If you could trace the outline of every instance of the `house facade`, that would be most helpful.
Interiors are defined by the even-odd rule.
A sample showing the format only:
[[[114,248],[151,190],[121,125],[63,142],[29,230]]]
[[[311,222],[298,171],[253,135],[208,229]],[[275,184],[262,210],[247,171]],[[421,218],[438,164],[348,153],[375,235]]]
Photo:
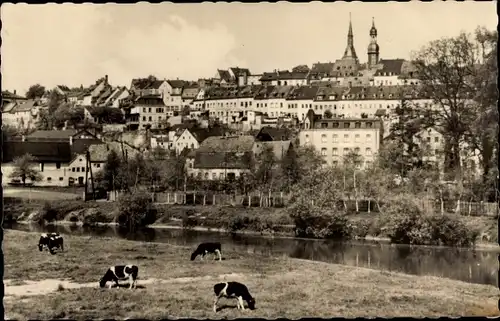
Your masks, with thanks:
[[[355,152],[363,157],[363,163],[361,167],[369,166],[374,160],[379,149],[381,141],[381,122],[377,119],[318,119],[312,116],[312,111],[305,120],[305,129],[299,133],[299,139],[300,145],[309,145],[315,148],[329,165],[335,165],[343,163],[343,157],[347,155],[351,152]]]

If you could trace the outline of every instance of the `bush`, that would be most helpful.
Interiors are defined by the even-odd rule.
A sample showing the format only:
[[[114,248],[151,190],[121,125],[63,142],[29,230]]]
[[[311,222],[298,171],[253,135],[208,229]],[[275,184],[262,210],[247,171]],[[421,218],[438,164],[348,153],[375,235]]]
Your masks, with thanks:
[[[294,221],[295,225],[295,235],[298,237],[317,238],[334,239],[348,239],[352,236],[353,228],[349,221],[342,212],[338,211],[330,212],[328,213],[321,209],[307,203],[297,203],[292,207],[290,209],[290,215]]]
[[[57,220],[59,212],[57,208],[53,206],[54,205],[49,202],[45,202],[42,208],[42,210],[41,214],[36,220],[37,223],[40,224],[47,222],[49,223]]]
[[[85,212],[83,218],[83,225],[86,226],[95,226],[99,224],[97,223],[108,223],[109,221],[108,217],[105,216],[99,209],[91,208],[86,211]]]
[[[457,246],[467,246],[474,245],[479,234],[478,231],[469,229],[461,222],[457,218],[449,216],[423,216],[414,214],[406,217],[397,218],[395,226],[393,230],[388,234],[392,243],[399,243],[417,245],[434,245]]]
[[[117,223],[122,227],[126,227],[131,231],[137,230],[139,228],[152,224],[156,221],[157,211],[153,206],[152,200],[149,194],[144,192],[139,192],[132,194],[123,194],[118,201],[119,212],[116,218]]]
[[[198,221],[197,217],[194,216],[195,214],[194,210],[190,209],[183,214],[182,219],[182,224],[183,228],[185,228],[189,229],[199,225],[199,221]]]

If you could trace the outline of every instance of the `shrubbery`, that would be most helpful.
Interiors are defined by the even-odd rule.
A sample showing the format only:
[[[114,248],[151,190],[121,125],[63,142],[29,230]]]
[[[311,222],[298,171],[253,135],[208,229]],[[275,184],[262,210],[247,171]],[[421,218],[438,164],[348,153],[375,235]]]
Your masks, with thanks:
[[[156,221],[157,212],[153,205],[151,197],[148,193],[142,192],[137,192],[133,194],[125,194],[120,197],[118,201],[119,212],[116,218],[117,223],[121,226],[133,231],[139,228],[152,224]]]
[[[194,216],[195,214],[194,210],[190,209],[186,211],[185,212],[182,217],[182,224],[183,228],[189,229],[199,225],[198,219]]]
[[[353,233],[353,227],[349,221],[342,212],[335,210],[328,212],[309,203],[296,203],[290,209],[290,215],[294,221],[295,225],[295,235],[298,237],[319,238],[332,239],[348,239],[352,237]]]
[[[416,206],[414,202],[398,200],[394,205],[390,212],[393,212],[391,218],[388,235],[392,243],[397,243],[417,245],[435,245],[458,246],[469,246],[474,245],[479,234],[478,231],[472,230],[466,226],[455,217],[447,215],[424,215],[418,206]]]

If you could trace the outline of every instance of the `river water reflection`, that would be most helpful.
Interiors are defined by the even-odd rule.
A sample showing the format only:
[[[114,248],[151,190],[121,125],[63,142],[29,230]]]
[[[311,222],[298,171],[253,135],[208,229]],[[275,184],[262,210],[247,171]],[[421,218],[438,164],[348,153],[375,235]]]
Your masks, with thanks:
[[[498,269],[498,250],[494,251],[449,248],[445,247],[414,247],[367,241],[341,242],[287,238],[271,238],[252,235],[238,235],[234,236],[227,233],[174,229],[159,229],[149,228],[133,233],[111,226],[85,227],[66,225],[51,225],[45,226],[21,224],[6,225],[5,229],[11,229],[36,232],[58,232],[64,234],[111,237],[123,238],[136,241],[165,243],[195,247],[199,242],[219,240],[223,245],[223,250],[256,253],[275,256],[286,255],[290,257],[335,263],[410,274],[437,276],[473,283],[497,285]]]

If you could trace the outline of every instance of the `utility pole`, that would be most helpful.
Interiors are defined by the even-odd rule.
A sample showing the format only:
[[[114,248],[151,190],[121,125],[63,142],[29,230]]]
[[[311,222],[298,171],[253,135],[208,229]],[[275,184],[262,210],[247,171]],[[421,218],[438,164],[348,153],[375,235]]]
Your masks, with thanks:
[[[89,155],[88,150],[86,154],[85,178],[85,185],[84,198],[84,202],[88,201],[87,200],[88,187],[88,183],[89,161]]]

